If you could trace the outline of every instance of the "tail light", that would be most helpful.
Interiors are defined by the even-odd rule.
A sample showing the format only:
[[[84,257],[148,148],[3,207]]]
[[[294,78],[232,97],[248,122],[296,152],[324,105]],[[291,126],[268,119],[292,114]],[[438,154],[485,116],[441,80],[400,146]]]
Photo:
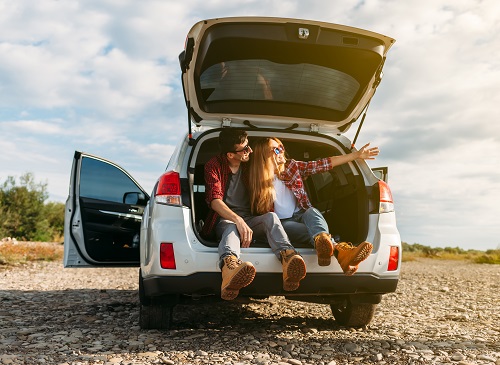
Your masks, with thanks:
[[[175,255],[174,254],[173,243],[166,242],[162,242],[160,246],[160,264],[163,269],[176,269]]]
[[[390,189],[387,183],[381,180],[378,182],[379,186],[379,213],[383,213],[390,212],[394,211],[394,206],[392,194]]]
[[[390,249],[389,259],[387,271],[394,271],[398,269],[399,263],[399,247],[395,246],[391,246]]]
[[[170,171],[163,174],[160,178],[156,189],[155,196],[155,202],[164,204],[180,206],[182,205],[181,194],[181,189],[179,173],[174,171]]]

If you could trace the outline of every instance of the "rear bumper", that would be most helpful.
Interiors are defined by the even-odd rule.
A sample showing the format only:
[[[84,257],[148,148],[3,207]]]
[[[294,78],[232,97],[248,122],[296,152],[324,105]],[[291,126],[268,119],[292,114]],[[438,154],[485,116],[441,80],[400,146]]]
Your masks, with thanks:
[[[275,273],[258,273],[251,284],[240,291],[240,296],[253,297],[282,296],[293,297],[350,295],[355,294],[383,294],[396,291],[399,277],[381,278],[374,275],[360,273],[350,277],[339,274],[318,274],[310,273],[302,280],[298,289],[292,292],[284,291],[283,286],[282,275]],[[209,296],[213,295],[220,296],[221,274],[214,271],[214,273],[198,273],[183,277],[167,276],[143,278],[145,296],[156,297],[167,295]]]

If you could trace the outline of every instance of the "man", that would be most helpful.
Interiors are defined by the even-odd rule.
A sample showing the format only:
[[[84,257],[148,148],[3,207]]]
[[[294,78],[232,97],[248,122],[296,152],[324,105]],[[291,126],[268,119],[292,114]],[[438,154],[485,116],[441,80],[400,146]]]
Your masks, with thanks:
[[[247,188],[248,175],[246,165],[253,150],[249,145],[246,131],[232,128],[226,128],[221,131],[219,137],[219,145],[221,153],[208,161],[205,166],[206,200],[210,208],[207,218],[202,230],[202,235],[206,238],[216,237],[220,242],[218,247],[219,263],[222,273],[221,299],[232,300],[237,297],[240,289],[249,285],[253,280],[256,274],[255,268],[251,262],[241,262],[240,257],[241,247],[246,248],[250,247],[254,235],[265,236],[274,253],[281,262],[283,267],[283,289],[287,291],[295,291],[306,274],[306,267],[304,261],[291,244],[276,214],[272,212],[257,216],[253,216],[250,211],[250,203]]]

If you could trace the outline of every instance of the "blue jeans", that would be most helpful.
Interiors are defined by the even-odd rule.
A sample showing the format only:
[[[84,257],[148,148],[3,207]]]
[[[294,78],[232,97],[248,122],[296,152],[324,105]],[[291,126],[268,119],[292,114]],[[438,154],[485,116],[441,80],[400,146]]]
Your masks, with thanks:
[[[294,249],[277,215],[273,211],[259,216],[255,216],[245,219],[246,224],[253,230],[253,237],[261,237],[266,238],[274,254],[280,260],[280,252],[289,249]],[[220,260],[218,265],[222,267],[224,257],[231,255],[235,256],[239,258],[241,250],[240,245],[240,236],[236,226],[232,221],[221,219],[216,226],[216,234],[218,239],[220,239],[218,250]]]
[[[291,218],[283,219],[281,221],[284,229],[292,242],[297,243],[308,243],[314,246],[314,237],[322,232],[329,233],[328,225],[322,214],[315,208],[309,208],[306,210],[301,210],[295,213]]]

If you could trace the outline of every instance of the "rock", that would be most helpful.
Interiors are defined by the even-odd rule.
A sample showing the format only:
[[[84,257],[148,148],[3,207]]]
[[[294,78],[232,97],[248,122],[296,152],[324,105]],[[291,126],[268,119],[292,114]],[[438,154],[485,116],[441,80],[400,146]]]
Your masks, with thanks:
[[[344,346],[345,351],[349,352],[350,353],[360,352],[362,349],[360,346],[354,343],[346,343]]]
[[[459,353],[454,353],[451,357],[452,360],[455,361],[461,361],[465,360],[465,356],[463,354]]]
[[[339,326],[333,319],[328,305],[289,301],[281,297],[259,299],[247,304],[225,302],[194,306],[181,305],[175,308],[173,327],[167,331],[146,331],[139,328],[137,268],[63,269],[60,263],[37,262],[18,267],[0,268],[0,364],[117,365],[165,364],[170,365],[246,364],[261,365],[311,365],[319,363],[330,365],[375,363],[380,365],[437,364],[445,365],[500,364],[500,351],[498,347],[498,325],[500,318],[497,303],[500,278],[498,265],[487,265],[441,260],[421,260],[403,263],[402,275],[396,292],[384,295],[371,324],[360,329]],[[439,293],[448,288],[445,296]]]

